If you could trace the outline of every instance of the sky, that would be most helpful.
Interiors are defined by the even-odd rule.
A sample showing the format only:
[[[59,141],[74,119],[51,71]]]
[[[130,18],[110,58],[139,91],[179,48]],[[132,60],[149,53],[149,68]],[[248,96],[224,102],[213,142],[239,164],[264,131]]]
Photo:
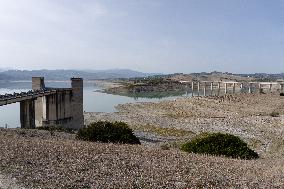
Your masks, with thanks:
[[[258,72],[275,73],[284,72],[284,0],[169,0],[18,0],[0,0],[0,68],[27,69],[77,69],[86,70],[91,69],[95,70],[108,69],[131,69],[146,72],[170,73],[181,72],[185,73],[217,71],[239,73],[254,73]]]

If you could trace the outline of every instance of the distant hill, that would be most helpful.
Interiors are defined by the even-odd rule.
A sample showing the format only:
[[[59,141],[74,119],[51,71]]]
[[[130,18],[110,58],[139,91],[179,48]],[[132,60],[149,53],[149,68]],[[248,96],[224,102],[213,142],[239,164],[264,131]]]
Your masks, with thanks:
[[[260,73],[257,73],[253,74],[239,74],[240,76],[245,77],[253,77],[257,79],[259,81],[271,81],[284,80],[284,73],[274,74]]]
[[[201,73],[195,73],[187,74],[179,73],[167,75],[168,78],[175,81],[236,81],[241,82],[241,81],[245,82],[252,81],[259,81],[263,82],[268,81],[278,81],[284,80],[284,73],[274,74],[259,73],[251,74],[236,74],[225,72],[226,73],[218,72],[213,72],[209,73],[203,72]]]
[[[25,70],[9,70],[0,72],[0,80],[31,80],[31,77],[38,76],[45,77],[46,80],[68,80],[72,77],[81,77],[87,80],[100,79],[107,79],[126,78],[141,77],[145,77],[155,75],[154,73],[144,73],[126,69],[114,69],[110,70],[87,70],[89,71],[83,70],[31,70],[33,71]]]

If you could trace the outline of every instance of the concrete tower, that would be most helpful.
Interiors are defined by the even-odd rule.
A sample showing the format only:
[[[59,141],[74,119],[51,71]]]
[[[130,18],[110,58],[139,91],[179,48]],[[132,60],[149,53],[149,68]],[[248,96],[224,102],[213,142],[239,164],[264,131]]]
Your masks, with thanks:
[[[26,128],[35,128],[41,121],[42,123],[43,105],[43,99],[45,98],[38,98],[40,99],[32,100],[28,100],[20,102],[20,115],[21,127]],[[32,77],[32,89],[35,90],[45,89],[44,78],[42,77]]]
[[[40,97],[42,98],[37,98],[34,102],[35,120],[35,127],[43,126],[43,120],[47,119],[46,118],[45,116],[46,108],[46,101],[45,103],[46,98],[44,97]],[[45,87],[44,77],[32,77],[32,88],[33,90],[37,90],[44,89]]]
[[[35,90],[44,89],[45,88],[44,77],[32,77],[32,89]]]
[[[72,103],[72,113],[73,115],[72,128],[79,129],[83,127],[84,127],[83,102],[83,79],[81,78],[71,78],[72,94],[73,92]]]

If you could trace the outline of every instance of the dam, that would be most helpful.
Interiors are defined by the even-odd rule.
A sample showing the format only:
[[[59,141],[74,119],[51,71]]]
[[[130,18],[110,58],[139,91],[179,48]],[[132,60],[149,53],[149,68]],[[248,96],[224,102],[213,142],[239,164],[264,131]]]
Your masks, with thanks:
[[[21,128],[30,128],[50,126],[59,126],[67,128],[78,129],[84,127],[83,104],[83,78],[71,78],[71,88],[57,88],[45,87],[44,77],[32,77],[32,90],[25,92],[9,94],[1,95],[0,98],[0,106],[3,106],[19,102],[20,104],[20,118]]]

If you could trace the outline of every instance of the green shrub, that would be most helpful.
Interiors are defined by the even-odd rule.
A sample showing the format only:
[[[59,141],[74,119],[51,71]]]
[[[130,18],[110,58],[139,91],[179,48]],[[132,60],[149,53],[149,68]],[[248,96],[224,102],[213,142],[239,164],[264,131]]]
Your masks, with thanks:
[[[264,89],[260,88],[262,89],[259,90],[260,94],[265,94]]]
[[[274,112],[270,113],[270,116],[275,117],[279,117],[280,115],[280,113],[278,112],[272,111]]]
[[[96,141],[108,143],[108,142],[117,143],[140,144],[140,142],[138,138],[134,135],[132,130],[128,127],[126,123],[122,122],[116,122],[110,123],[112,122],[108,122],[98,121],[100,122],[95,122],[91,124],[86,127],[79,130],[76,137],[77,139],[89,141]]]
[[[188,152],[204,154],[209,154],[218,156],[222,155],[228,157],[246,159],[255,159],[259,157],[257,153],[252,150],[248,148],[247,144],[240,139],[240,138],[233,135],[227,134],[218,133],[214,133],[210,134],[207,133],[199,135],[190,141],[186,143],[181,146],[181,150]]]

